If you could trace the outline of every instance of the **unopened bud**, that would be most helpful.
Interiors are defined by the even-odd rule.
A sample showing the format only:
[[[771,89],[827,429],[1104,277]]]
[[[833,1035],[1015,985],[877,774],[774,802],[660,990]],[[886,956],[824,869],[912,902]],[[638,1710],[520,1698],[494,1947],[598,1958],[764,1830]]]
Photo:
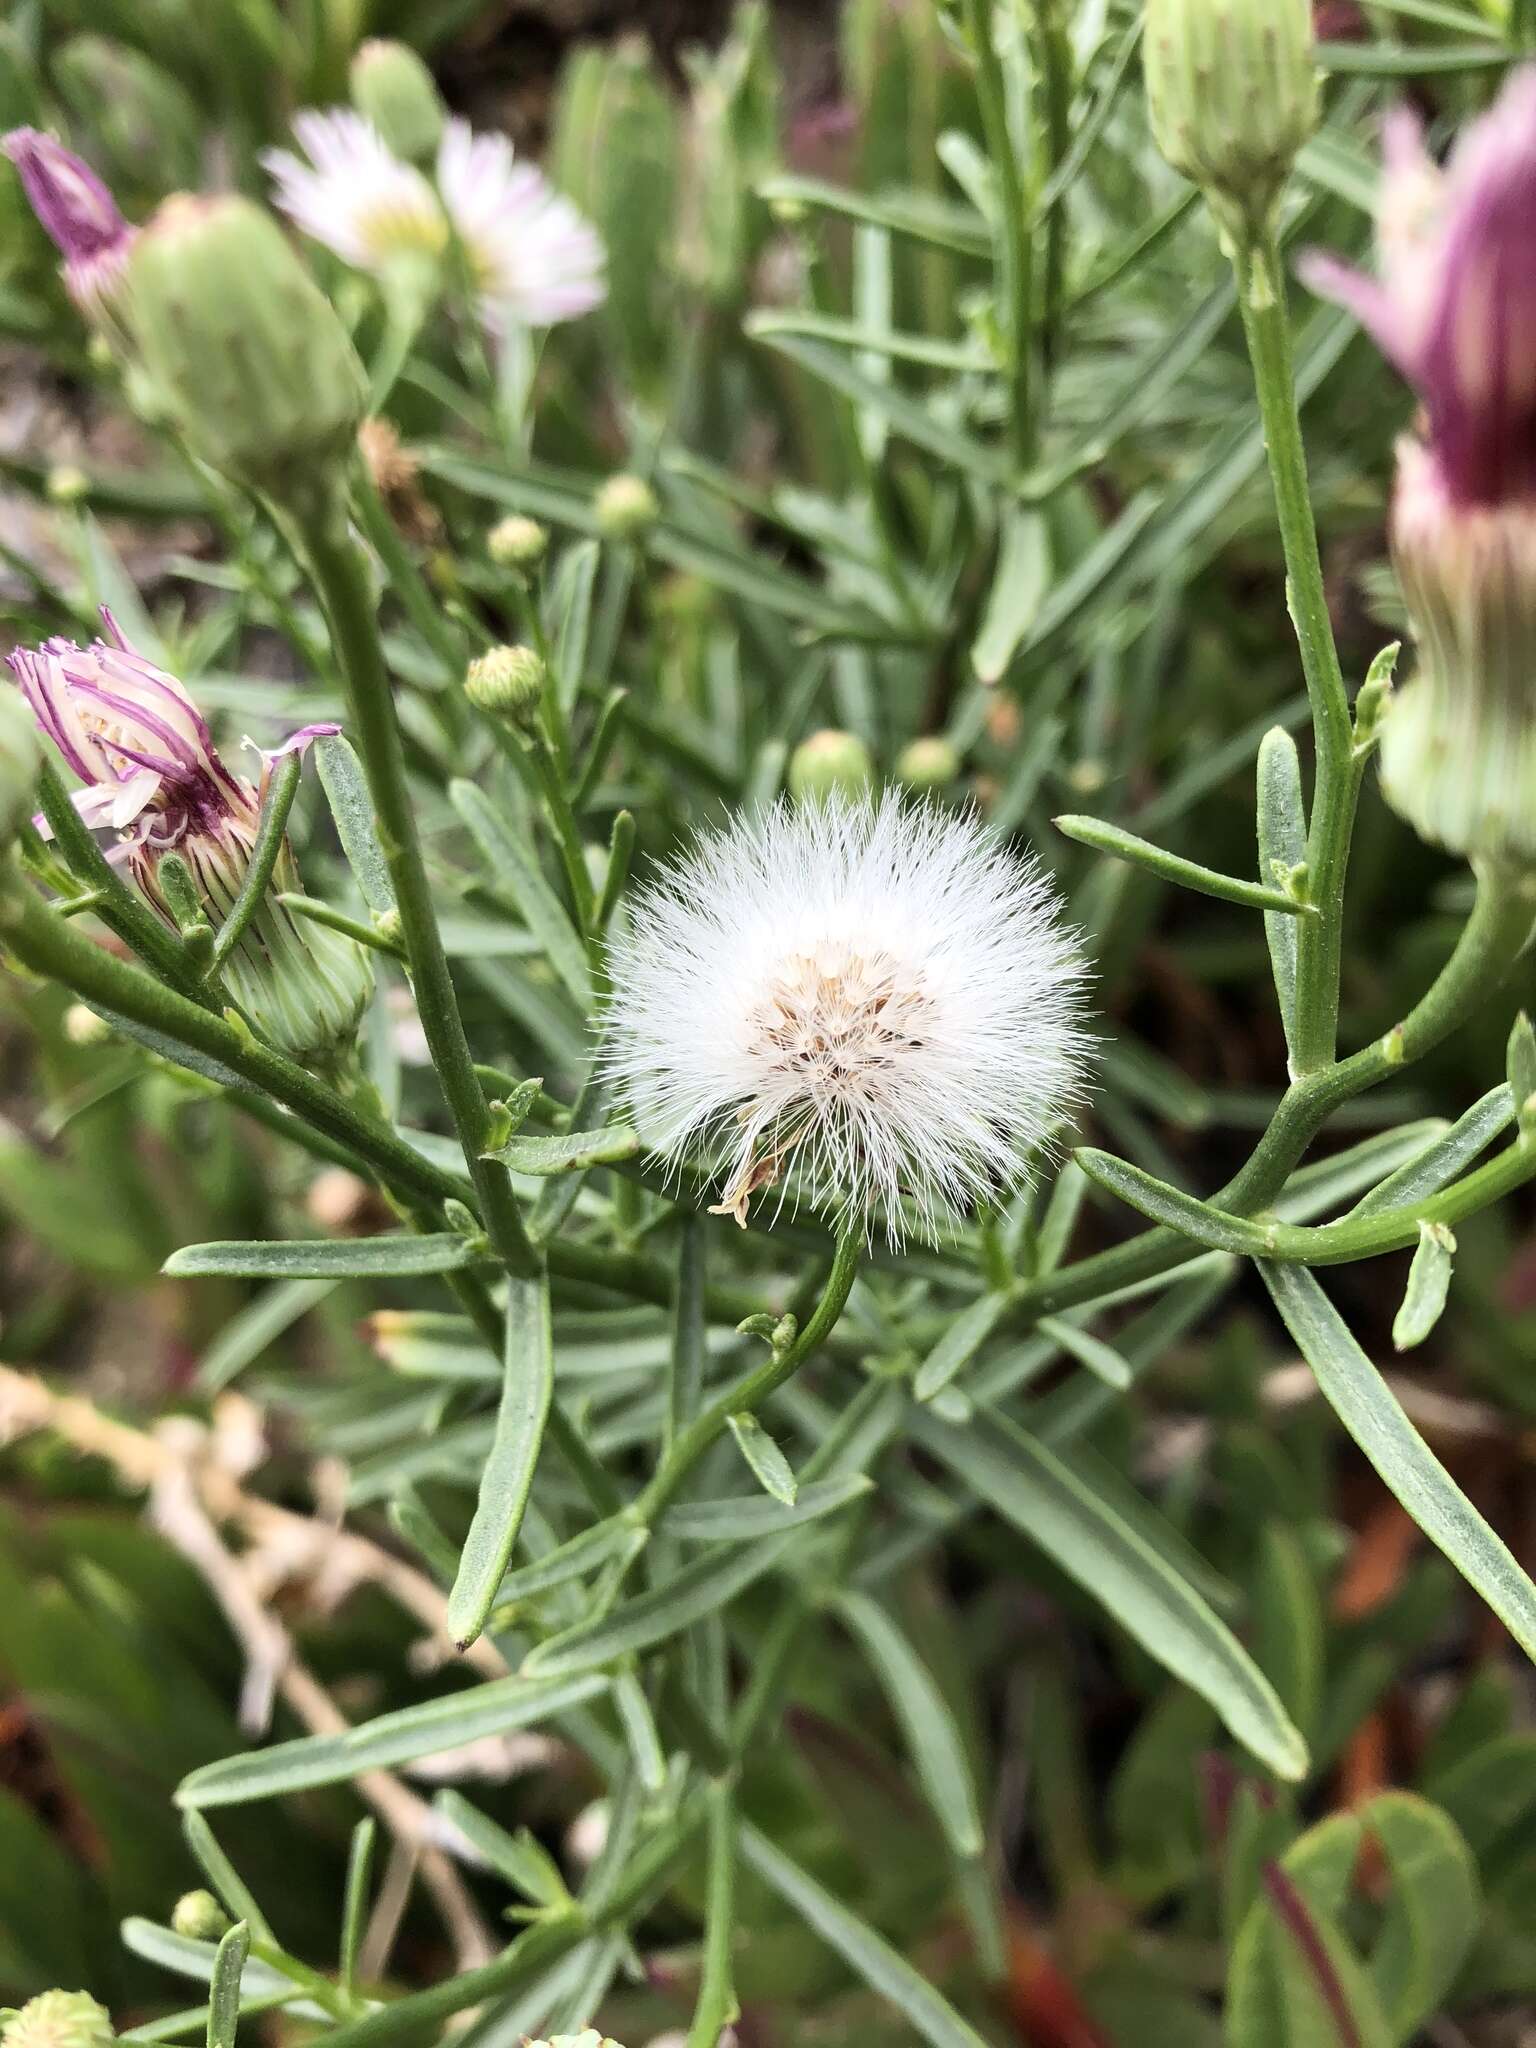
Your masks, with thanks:
[[[487,537],[487,551],[492,561],[499,566],[524,571],[533,569],[543,560],[548,544],[547,530],[535,520],[520,514],[510,514],[496,523]]]
[[[228,1930],[232,1923],[228,1914],[213,1894],[206,1889],[196,1889],[185,1894],[177,1901],[173,1911],[171,1924],[175,1932],[189,1939],[211,1943],[217,1943]]]
[[[798,798],[854,797],[870,789],[875,777],[868,748],[856,735],[837,729],[825,729],[812,734],[796,748],[790,760],[787,777],[789,791]]]
[[[445,108],[430,70],[418,54],[402,42],[384,39],[365,40],[354,56],[349,73],[349,91],[354,106],[373,124],[391,151],[406,160],[420,162],[429,159],[438,147],[446,122]]]
[[[166,201],[136,240],[126,271],[125,317],[141,363],[172,419],[199,455],[233,479],[286,503],[327,490],[352,444],[364,411],[365,381],[359,360],[337,315],[273,220],[251,201],[233,195],[205,198],[176,195]]]
[[[940,735],[916,738],[903,750],[896,763],[896,776],[911,788],[921,791],[940,789],[952,783],[960,772],[960,761],[954,747]]]
[[[1320,77],[1314,57],[1311,0],[1147,0],[1143,61],[1151,124],[1158,148],[1174,168],[1201,186],[1223,226],[1260,225],[1269,217],[1297,155],[1318,126]]]
[[[112,2022],[107,2010],[86,1992],[53,1990],[38,1995],[22,2007],[0,2012],[0,2048],[109,2048],[114,2038]]]
[[[466,696],[477,709],[526,727],[533,723],[542,699],[546,675],[545,664],[531,647],[502,645],[471,661],[465,683]]]
[[[638,539],[656,522],[660,509],[655,493],[644,478],[625,472],[610,476],[598,491],[594,503],[597,524],[604,537],[614,540],[631,541]]]

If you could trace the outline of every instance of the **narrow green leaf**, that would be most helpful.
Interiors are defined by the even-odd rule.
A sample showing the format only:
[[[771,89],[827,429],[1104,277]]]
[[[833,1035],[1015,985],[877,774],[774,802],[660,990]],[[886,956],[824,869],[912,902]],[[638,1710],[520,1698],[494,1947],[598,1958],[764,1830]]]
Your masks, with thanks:
[[[1316,914],[1314,909],[1285,895],[1280,889],[1225,875],[1171,853],[1107,821],[1079,815],[1058,815],[1052,823],[1066,836],[1093,849],[1146,870],[1175,885],[1241,905],[1291,917]]]
[[[1503,1083],[1480,1098],[1453,1126],[1442,1126],[1383,1179],[1370,1188],[1347,1214],[1352,1219],[1400,1207],[1411,1207],[1439,1192],[1516,1120],[1509,1089]]]
[[[754,1541],[838,1511],[867,1494],[875,1483],[864,1473],[850,1473],[834,1479],[800,1485],[793,1507],[759,1494],[676,1504],[668,1508],[663,1525],[669,1534],[687,1541],[729,1542]]]
[[[640,1783],[649,1795],[655,1798],[667,1783],[667,1763],[649,1701],[634,1671],[621,1671],[613,1682],[613,1699]]]
[[[1500,1618],[1526,1654],[1536,1660],[1536,1589],[1517,1561],[1430,1451],[1309,1270],[1298,1266],[1259,1261],[1259,1270],[1281,1315],[1331,1405],[1376,1471],[1421,1528]]]
[[[553,1394],[554,1354],[547,1274],[530,1279],[508,1277],[502,1389],[491,1451],[482,1474],[475,1510],[448,1601],[447,1627],[461,1651],[479,1636],[498,1594],[527,1504]]]
[[[524,845],[501,812],[477,785],[461,778],[450,783],[449,797],[499,884],[506,890],[529,928],[537,938],[552,967],[584,1015],[592,997],[586,950],[529,848]]]
[[[465,1270],[486,1258],[485,1248],[455,1233],[400,1234],[353,1240],[248,1240],[214,1241],[183,1247],[167,1258],[162,1270],[173,1278],[213,1276],[337,1281],[349,1278],[417,1277]]]
[[[1526,1012],[1521,1010],[1509,1036],[1507,1055],[1507,1070],[1510,1093],[1523,1131],[1536,1125],[1536,1033]]]
[[[1283,726],[1272,726],[1264,735],[1257,757],[1257,837],[1260,877],[1271,882],[1277,868],[1289,872],[1306,858],[1306,821],[1299,755],[1294,738]],[[1298,930],[1294,918],[1269,911],[1265,917],[1265,931],[1275,988],[1288,1048],[1293,1044]]]
[[[1043,513],[1034,507],[1016,507],[1006,512],[986,611],[972,649],[972,665],[978,678],[985,684],[996,683],[1005,673],[1019,644],[1031,628],[1051,583],[1052,565],[1049,529]]]
[[[915,1766],[930,1805],[956,1856],[965,1860],[980,1855],[985,1844],[981,1814],[961,1735],[947,1701],[918,1655],[886,1610],[865,1594],[849,1592],[839,1598],[836,1611],[859,1642],[876,1673],[906,1737]]]
[[[933,2048],[986,2048],[983,2039],[918,1970],[863,1919],[859,1918],[755,1827],[745,1822],[739,1832],[742,1858],[872,1990]]]
[[[230,1319],[208,1347],[196,1367],[197,1385],[209,1393],[224,1389],[271,1344],[330,1293],[335,1282],[327,1280],[299,1279],[279,1282],[267,1288]]]
[[[457,1831],[480,1859],[536,1905],[559,1909],[569,1904],[570,1895],[554,1859],[526,1826],[512,1834],[450,1787],[437,1793],[433,1807]]]
[[[210,1987],[210,1998],[206,2034],[207,2048],[234,2048],[238,2027],[242,1973],[249,1953],[251,1937],[249,1925],[238,1922],[227,1930],[218,1945]]]
[[[215,1761],[191,1772],[178,1787],[176,1798],[179,1806],[201,1809],[243,1803],[353,1778],[370,1770],[391,1768],[438,1752],[538,1723],[594,1698],[606,1688],[606,1681],[594,1676],[540,1682],[518,1674],[392,1712],[339,1733],[299,1738]]]
[[[588,1528],[547,1554],[506,1574],[498,1593],[497,1603],[505,1603],[528,1598],[564,1585],[622,1553],[644,1546],[645,1533],[618,1516]]]
[[[317,768],[346,859],[368,908],[377,916],[393,909],[395,900],[387,865],[377,834],[374,809],[360,760],[346,739],[339,734],[318,739],[313,745]]]
[[[637,1133],[624,1125],[612,1125],[598,1131],[576,1131],[550,1136],[515,1136],[491,1155],[516,1172],[540,1178],[631,1158],[641,1149]]]
[[[752,1413],[742,1412],[728,1417],[728,1427],[745,1461],[767,1494],[788,1509],[796,1505],[797,1481],[787,1458],[773,1438]]]
[[[256,836],[236,898],[215,937],[209,973],[216,976],[234,950],[266,896],[278,860],[284,848],[286,827],[302,773],[302,754],[297,749],[284,756],[273,771],[261,808]]]
[[[1404,1296],[1394,1321],[1392,1333],[1394,1348],[1400,1352],[1417,1346],[1430,1334],[1444,1309],[1452,1276],[1456,1241],[1453,1233],[1446,1225],[1430,1222],[1419,1223],[1419,1244],[1414,1254]]]
[[[255,1938],[270,1944],[274,1939],[270,1923],[218,1842],[210,1826],[201,1814],[189,1811],[183,1814],[182,1823],[184,1836],[213,1890],[232,1919],[246,1922]]]
[[[808,176],[777,174],[758,183],[758,194],[772,205],[825,210],[967,255],[986,256],[992,254],[993,240],[988,224],[974,209],[952,203],[921,189],[887,190],[872,194]]]
[[[525,1660],[523,1669],[529,1678],[554,1679],[595,1671],[619,1659],[646,1651],[720,1608],[777,1565],[785,1547],[785,1538],[743,1548],[733,1545],[722,1554],[713,1552],[691,1563],[673,1576],[598,1619],[580,1623],[537,1646]]]
[[[1046,1315],[1038,1319],[1036,1327],[1041,1335],[1046,1336],[1115,1391],[1123,1391],[1132,1384],[1133,1372],[1126,1359],[1109,1343],[1066,1319]]]
[[[1081,1147],[1072,1156],[1092,1180],[1146,1216],[1210,1248],[1245,1255],[1262,1255],[1270,1243],[1263,1227],[1217,1209],[1173,1187],[1140,1168],[1094,1148]]]
[[[339,1981],[342,1989],[350,1993],[355,1987],[357,1963],[368,1914],[370,1885],[377,1830],[376,1821],[370,1815],[358,1823],[351,1838],[344,1890],[342,1928],[339,1959]]]
[[[1301,1779],[1309,1766],[1306,1745],[1268,1681],[1216,1613],[1176,1571],[1040,1442],[994,1414],[957,1429],[919,1411],[913,1425],[917,1440],[1031,1541],[1036,1543],[1158,1661],[1211,1703],[1233,1735],[1280,1778]]]
[[[967,1306],[948,1326],[918,1369],[913,1385],[914,1396],[921,1402],[931,1401],[946,1388],[969,1363],[994,1330],[1009,1306],[1009,1295],[1000,1291],[986,1294]]]
[[[559,701],[568,712],[575,703],[584,679],[591,631],[592,599],[602,551],[597,540],[585,540],[565,550],[549,593],[549,609],[554,626],[555,668]]]

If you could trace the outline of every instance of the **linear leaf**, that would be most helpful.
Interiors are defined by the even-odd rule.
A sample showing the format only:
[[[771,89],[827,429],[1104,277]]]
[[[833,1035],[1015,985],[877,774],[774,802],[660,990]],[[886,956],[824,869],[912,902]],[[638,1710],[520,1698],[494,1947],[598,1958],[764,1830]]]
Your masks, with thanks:
[[[553,1678],[594,1671],[620,1658],[649,1649],[718,1609],[777,1564],[785,1545],[783,1539],[703,1556],[668,1579],[597,1620],[579,1623],[538,1645],[525,1659],[523,1670],[530,1677]]]
[[[607,1682],[593,1676],[540,1683],[519,1674],[393,1712],[339,1733],[300,1738],[215,1761],[191,1772],[176,1790],[177,1804],[200,1809],[248,1802],[319,1785],[340,1782],[372,1770],[389,1768],[486,1737],[530,1725],[598,1696]]]
[[[1308,1768],[1307,1748],[1271,1685],[1211,1607],[1175,1569],[1040,1442],[996,1415],[983,1417],[960,1429],[920,1413],[913,1426],[918,1440],[1050,1557],[1112,1615],[1151,1655],[1211,1703],[1234,1736],[1279,1777],[1299,1780]]]
[[[1279,1311],[1330,1404],[1374,1468],[1423,1531],[1501,1619],[1527,1655],[1536,1660],[1536,1586],[1424,1442],[1309,1270],[1260,1260],[1259,1270]]]
[[[1158,875],[1161,879],[1196,892],[1241,905],[1291,917],[1316,913],[1273,887],[1226,875],[1174,854],[1107,821],[1080,815],[1060,815],[1052,820],[1057,830],[1083,845]]]
[[[554,1359],[548,1279],[543,1273],[532,1279],[508,1278],[502,1387],[492,1447],[481,1476],[475,1511],[465,1540],[447,1609],[447,1630],[462,1651],[478,1637],[495,1602],[525,1512],[553,1395]]]
[[[794,1507],[797,1494],[797,1484],[794,1472],[781,1448],[753,1414],[745,1411],[727,1418],[731,1434],[746,1463],[767,1494],[776,1502],[787,1508]]]
[[[503,814],[476,784],[461,778],[450,783],[449,798],[474,839],[486,863],[514,901],[521,916],[538,939],[549,963],[584,1012],[591,999],[590,976],[585,948],[532,853],[509,826]]]
[[[905,1734],[929,1802],[956,1855],[964,1860],[980,1855],[985,1841],[975,1787],[955,1717],[927,1668],[886,1610],[864,1593],[845,1593],[838,1602],[837,1612],[859,1642],[879,1678]]]
[[[245,1240],[213,1241],[182,1247],[166,1260],[162,1270],[172,1277],[214,1276],[338,1281],[349,1278],[413,1277],[465,1270],[487,1257],[484,1248],[456,1233],[400,1234],[353,1240]]]
[[[346,859],[369,910],[378,915],[394,908],[394,891],[377,834],[374,808],[361,764],[347,740],[339,734],[318,739],[314,744],[315,761]]]
[[[207,2048],[233,2048],[238,2028],[242,1972],[250,1950],[251,1930],[242,1920],[230,1927],[218,1943],[210,1986],[210,1995],[206,2034]]]
[[[549,1136],[515,1136],[492,1155],[514,1171],[540,1178],[631,1158],[641,1147],[637,1133],[624,1125],[612,1125],[599,1130],[563,1133]]]
[[[859,1918],[751,1824],[743,1824],[739,1838],[742,1857],[765,1883],[790,1905],[836,1954],[934,2048],[986,2048],[981,2036],[961,2017],[924,1976],[863,1919]]]
[[[719,1542],[754,1541],[837,1511],[870,1492],[874,1483],[865,1473],[850,1473],[838,1478],[800,1485],[793,1507],[759,1494],[677,1504],[668,1509],[663,1526],[669,1534],[685,1540]]]

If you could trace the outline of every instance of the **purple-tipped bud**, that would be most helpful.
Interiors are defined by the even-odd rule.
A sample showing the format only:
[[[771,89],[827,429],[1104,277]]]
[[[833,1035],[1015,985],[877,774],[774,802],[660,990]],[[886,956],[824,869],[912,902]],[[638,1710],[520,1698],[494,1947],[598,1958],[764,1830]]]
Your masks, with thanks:
[[[168,853],[178,854],[215,929],[236,901],[256,844],[270,762],[338,730],[334,725],[307,726],[264,760],[259,787],[231,771],[218,754],[207,726],[181,681],[131,649],[109,612],[103,613],[111,639],[82,647],[60,637],[7,658],[37,726],[83,785],[72,799],[83,820],[118,834],[114,856],[158,914],[174,927],[176,920],[161,887],[160,863]],[[276,896],[299,885],[294,857],[285,842],[273,874],[273,888],[223,965],[226,990],[263,1034],[294,1057],[324,1061],[349,1044],[373,984],[368,957],[355,942],[314,923],[300,924]]]
[[[1426,440],[1453,503],[1488,506],[1536,497],[1536,92],[1536,65],[1512,74],[1494,107],[1465,131],[1443,172],[1428,156],[1415,116],[1401,109],[1387,123],[1378,216],[1378,276],[1373,278],[1321,253],[1306,257],[1302,273],[1313,288],[1352,310],[1424,402]]]
[[[15,166],[35,215],[62,255],[66,287],[83,313],[95,318],[122,269],[136,232],[123,218],[109,189],[85,163],[51,136],[33,128],[18,128],[7,133],[0,145]]]

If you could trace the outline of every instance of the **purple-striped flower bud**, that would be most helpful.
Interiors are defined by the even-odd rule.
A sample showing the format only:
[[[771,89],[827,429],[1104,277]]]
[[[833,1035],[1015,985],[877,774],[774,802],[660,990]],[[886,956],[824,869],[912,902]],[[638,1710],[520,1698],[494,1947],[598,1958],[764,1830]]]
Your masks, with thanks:
[[[1302,274],[1314,289],[1352,310],[1423,401],[1426,438],[1448,493],[1456,504],[1487,505],[1536,496],[1536,66],[1526,66],[1511,76],[1495,106],[1467,129],[1443,171],[1428,156],[1415,115],[1399,109],[1386,124],[1378,225],[1378,272],[1373,278],[1321,252],[1304,258]]]
[[[34,213],[62,255],[65,285],[76,304],[88,318],[99,319],[127,259],[136,231],[124,220],[109,189],[82,160],[45,132],[25,127],[9,131],[0,146],[15,166]]]
[[[174,928],[176,921],[159,884],[159,862],[173,850],[184,863],[216,929],[232,909],[253,854],[271,762],[339,729],[332,725],[306,726],[264,759],[259,787],[232,772],[219,756],[205,721],[180,681],[133,650],[108,612],[102,613],[111,639],[83,647],[59,637],[7,657],[34,719],[82,785],[72,800],[83,819],[119,835],[111,855],[160,916]],[[367,953],[353,941],[311,921],[300,922],[275,898],[300,886],[296,863],[285,841],[268,892],[222,969],[227,990],[258,1031],[283,1050],[301,1059],[329,1059],[350,1044],[373,984]]]
[[[1467,129],[1443,171],[1429,158],[1415,116],[1399,111],[1387,123],[1377,232],[1379,277],[1371,278],[1323,254],[1308,257],[1304,274],[1315,288],[1353,310],[1423,402],[1418,434],[1400,442],[1391,523],[1392,547],[1418,654],[1417,668],[1386,712],[1380,737],[1383,792],[1423,837],[1469,857],[1536,867],[1536,237],[1536,66],[1513,75],[1493,109]]]

